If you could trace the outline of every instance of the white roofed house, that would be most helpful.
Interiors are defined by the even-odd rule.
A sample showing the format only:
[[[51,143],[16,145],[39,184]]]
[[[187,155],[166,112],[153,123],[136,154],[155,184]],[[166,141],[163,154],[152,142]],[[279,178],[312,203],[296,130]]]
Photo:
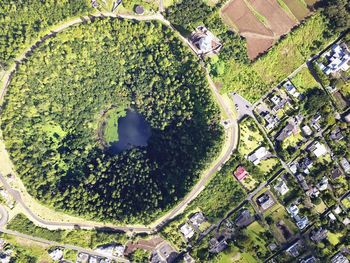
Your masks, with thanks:
[[[264,147],[259,147],[254,153],[248,156],[248,160],[252,162],[254,165],[258,165],[261,161],[261,160],[265,159],[272,154]]]
[[[279,180],[278,184],[275,185],[274,188],[281,196],[285,195],[289,190],[289,189],[284,180],[280,179],[282,180]]]
[[[347,71],[350,67],[350,53],[348,48],[346,44],[344,43],[340,43],[342,44],[334,44],[328,52],[327,52],[322,56],[324,61],[323,62],[319,62],[318,65],[323,72],[328,75],[339,73],[341,71]]]
[[[324,144],[322,144],[318,141],[314,142],[309,148],[309,150],[313,152],[314,155],[318,158],[323,156],[327,154],[328,152],[328,151]]]
[[[198,55],[204,55],[217,54],[220,50],[222,46],[219,39],[214,35],[204,26],[198,26],[195,31],[191,34],[190,41],[193,45],[193,47]]]
[[[186,223],[180,227],[180,231],[184,236],[186,239],[187,240],[191,239],[194,235],[195,233],[193,229],[189,224]]]

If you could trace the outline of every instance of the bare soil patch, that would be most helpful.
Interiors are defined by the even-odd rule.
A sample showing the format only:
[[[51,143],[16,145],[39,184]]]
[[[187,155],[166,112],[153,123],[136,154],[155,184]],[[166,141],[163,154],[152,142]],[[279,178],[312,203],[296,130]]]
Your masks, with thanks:
[[[250,2],[255,9],[268,20],[270,27],[271,30],[277,35],[283,35],[287,33],[290,29],[296,25],[296,22],[290,17],[288,15],[279,5],[276,0],[267,0],[263,1],[259,0],[250,0]]]
[[[300,21],[302,21],[309,13],[309,11],[306,6],[301,3],[300,0],[283,0],[283,1],[288,7],[295,17]],[[309,2],[315,2],[315,0],[311,1]]]
[[[241,35],[246,38],[247,42],[248,55],[251,60],[253,60],[266,51],[283,35],[287,33],[298,24],[295,18],[297,18],[299,21],[306,17],[309,13],[307,7],[298,0],[233,0],[225,5],[221,11],[225,22]],[[278,1],[284,1],[287,7],[282,8]]]

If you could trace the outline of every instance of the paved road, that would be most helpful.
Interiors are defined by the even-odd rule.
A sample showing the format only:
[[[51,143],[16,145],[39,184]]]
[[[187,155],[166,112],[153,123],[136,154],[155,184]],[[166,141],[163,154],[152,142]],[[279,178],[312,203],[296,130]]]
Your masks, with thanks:
[[[232,125],[226,129],[226,140],[224,152],[211,166],[205,174],[200,179],[189,194],[173,209],[170,211],[159,220],[160,223],[153,223],[153,228],[149,227],[135,227],[115,226],[112,228],[124,231],[143,232],[150,233],[156,231],[170,220],[183,211],[190,202],[204,189],[206,184],[228,159],[236,147],[238,142],[238,126],[237,121],[234,116],[229,107],[219,93],[207,71],[207,76],[209,84],[221,108],[229,118]],[[5,177],[0,174],[0,179],[6,189],[13,197],[24,209],[38,225],[45,226],[61,228],[70,228],[78,226],[82,228],[91,228],[105,226],[96,222],[93,224],[85,224],[66,222],[54,222],[44,220],[36,215],[24,202],[19,192],[13,189],[6,181]],[[16,62],[6,73],[5,79],[1,88],[0,95],[0,101],[1,101],[10,82],[12,74],[14,74],[17,65],[21,63],[29,54],[32,51],[45,40],[53,36],[57,33],[73,25],[81,23],[92,18],[87,16],[82,18],[76,18],[59,25],[52,30],[52,32],[43,37],[43,38],[29,47],[21,54],[17,57]],[[141,20],[156,20],[168,26],[173,30],[176,31],[174,27],[160,14],[149,15],[145,16],[131,15],[118,15],[111,13],[101,13],[93,16],[95,17],[106,17],[104,16],[119,17],[124,19]],[[187,39],[183,37],[177,32],[177,34],[181,40],[193,50],[192,46]]]

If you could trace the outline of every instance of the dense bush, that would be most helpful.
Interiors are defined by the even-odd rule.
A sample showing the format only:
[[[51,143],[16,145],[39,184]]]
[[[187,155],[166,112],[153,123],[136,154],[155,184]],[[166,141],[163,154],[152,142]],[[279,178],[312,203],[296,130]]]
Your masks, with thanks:
[[[0,65],[6,66],[12,61],[21,50],[27,47],[27,45],[38,39],[51,26],[70,17],[75,16],[84,15],[91,11],[91,5],[89,0],[44,0],[40,1],[24,0],[11,1],[7,0],[0,0]]]
[[[132,22],[108,18],[71,28],[50,39],[38,48],[26,62],[20,66],[10,84],[1,118],[5,143],[20,176],[32,195],[55,208],[94,219],[118,221],[139,221],[148,222],[171,206],[191,188],[205,166],[219,151],[223,132],[219,124],[219,111],[212,99],[203,71],[197,60],[169,29],[158,23],[142,22]],[[130,105],[145,117],[152,127],[153,132],[147,147],[135,148],[116,155],[100,147],[96,134],[101,113],[112,106]]]

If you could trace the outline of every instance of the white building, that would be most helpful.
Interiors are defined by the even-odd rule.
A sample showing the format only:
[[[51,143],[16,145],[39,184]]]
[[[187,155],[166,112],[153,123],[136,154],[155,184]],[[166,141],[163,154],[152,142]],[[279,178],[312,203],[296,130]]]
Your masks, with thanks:
[[[279,191],[279,194],[283,196],[284,195],[289,191],[289,189],[284,180],[280,180],[278,184],[277,185],[276,184],[274,188],[278,193]]]
[[[188,241],[190,239],[194,236],[194,231],[190,225],[186,223],[184,225],[180,227],[180,231]]]
[[[63,250],[59,248],[56,248],[56,249],[50,252],[49,254],[53,261],[58,261],[62,259],[63,257]]]
[[[317,158],[323,156],[327,154],[328,152],[325,146],[326,145],[321,144],[320,142],[316,141],[310,148],[310,149],[314,154]]]
[[[323,57],[327,58],[328,64],[326,65],[320,62],[319,65],[320,69],[326,74],[328,75],[336,73],[340,71],[347,71],[350,67],[350,56],[348,48],[347,48],[346,44],[342,43],[344,44],[336,44],[332,46],[331,50],[325,53]]]
[[[294,97],[297,98],[301,95],[300,94],[292,83],[288,80],[285,84],[284,82],[284,85],[283,85],[288,93]]]
[[[350,165],[349,161],[345,158],[343,157],[340,161],[340,165],[341,165],[345,172],[345,173],[349,173],[350,171]]]
[[[249,156],[248,155],[248,160],[252,162],[253,162],[254,165],[258,165],[262,159],[263,159],[271,153],[264,147],[259,147],[254,153]]]

